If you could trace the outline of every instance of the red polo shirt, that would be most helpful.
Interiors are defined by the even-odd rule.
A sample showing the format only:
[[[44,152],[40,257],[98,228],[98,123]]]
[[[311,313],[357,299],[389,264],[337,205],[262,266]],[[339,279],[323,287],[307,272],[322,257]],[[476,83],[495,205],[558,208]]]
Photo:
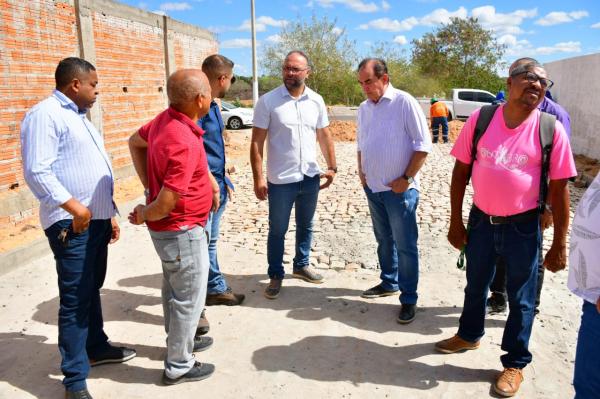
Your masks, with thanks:
[[[150,195],[148,199],[148,203],[152,202],[158,195],[162,187],[166,188],[181,195],[175,207],[166,218],[156,221],[146,221],[147,226],[154,231],[164,231],[190,228],[194,225],[205,226],[212,203],[212,188],[208,175],[208,166],[202,138],[204,131],[200,128],[187,116],[170,107],[150,122],[142,127],[139,131],[140,136],[148,142],[147,159],[147,170]]]

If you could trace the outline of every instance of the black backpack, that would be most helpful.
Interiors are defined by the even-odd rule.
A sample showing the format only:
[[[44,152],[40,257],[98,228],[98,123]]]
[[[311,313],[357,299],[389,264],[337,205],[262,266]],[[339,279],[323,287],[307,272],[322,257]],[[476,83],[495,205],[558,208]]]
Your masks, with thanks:
[[[540,180],[540,192],[538,202],[538,209],[540,213],[544,213],[546,199],[548,191],[548,178],[549,166],[555,128],[556,116],[545,112],[541,112],[539,127],[539,136],[542,149],[542,170]],[[471,153],[471,162],[467,181],[467,185],[471,176],[472,168],[477,155],[477,146],[479,141],[485,132],[491,121],[496,111],[500,104],[482,106],[474,131]]]

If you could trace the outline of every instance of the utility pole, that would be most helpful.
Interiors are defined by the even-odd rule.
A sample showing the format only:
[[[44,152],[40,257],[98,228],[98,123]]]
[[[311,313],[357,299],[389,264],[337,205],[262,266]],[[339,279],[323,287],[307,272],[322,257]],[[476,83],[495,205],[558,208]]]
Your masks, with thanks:
[[[251,0],[251,24],[252,46],[252,58],[253,82],[252,86],[253,90],[253,106],[256,106],[259,97],[258,86],[257,64],[256,45],[255,17],[255,1]]]

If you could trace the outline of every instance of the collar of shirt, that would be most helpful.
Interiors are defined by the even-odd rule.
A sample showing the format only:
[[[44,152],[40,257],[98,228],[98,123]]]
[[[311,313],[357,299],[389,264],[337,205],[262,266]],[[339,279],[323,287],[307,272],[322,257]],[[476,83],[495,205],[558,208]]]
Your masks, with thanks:
[[[309,97],[311,90],[312,89],[308,88],[305,84],[303,93],[298,97],[296,98],[291,95],[285,85],[281,85],[280,88],[280,93],[282,97],[289,97],[294,100],[299,100],[305,97]]]
[[[85,116],[87,112],[86,110],[80,110],[76,104],[68,97],[63,93],[56,89],[54,89],[53,94],[53,95],[59,102],[63,107],[72,109],[73,111],[77,113],[81,116]]]
[[[372,104],[372,105],[376,105],[381,103],[382,99],[389,101],[393,100],[395,96],[394,93],[394,89],[391,83],[388,83],[388,85],[385,90],[383,94],[377,102],[375,102],[369,99],[368,102]]]
[[[169,116],[187,125],[193,132],[199,136],[202,136],[205,132],[186,115],[178,111],[171,106],[169,106],[168,110]]]

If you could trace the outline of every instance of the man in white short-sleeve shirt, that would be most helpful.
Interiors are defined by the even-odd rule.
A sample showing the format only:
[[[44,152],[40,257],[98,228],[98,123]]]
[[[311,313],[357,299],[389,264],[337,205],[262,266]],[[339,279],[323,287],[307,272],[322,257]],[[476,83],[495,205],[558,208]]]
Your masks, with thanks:
[[[391,86],[385,60],[368,58],[359,63],[358,80],[367,98],[358,109],[358,166],[359,176],[367,197],[375,236],[378,247],[377,252],[381,271],[379,284],[363,292],[362,297],[373,298],[393,295],[400,291],[401,307],[397,321],[403,325],[415,320],[419,266],[417,241],[418,237],[416,214],[419,198],[419,171],[432,147],[428,126],[420,105],[410,94]]]
[[[293,262],[293,276],[314,283],[322,283],[322,276],[309,267],[309,257],[312,235],[312,226],[319,190],[330,186],[337,171],[333,142],[328,129],[329,122],[323,98],[306,86],[305,81],[310,72],[308,57],[301,51],[290,51],[284,61],[282,71],[284,84],[262,96],[255,106],[250,156],[254,180],[254,191],[259,200],[269,199],[269,229],[267,245],[268,271],[270,283],[265,290],[265,297],[275,299],[279,294],[284,274],[283,259],[285,235],[288,229],[291,208],[295,205],[296,229],[296,246]],[[327,169],[324,173],[318,164],[316,150],[318,142],[327,164]],[[263,152],[265,140],[267,141],[267,180],[263,175]],[[326,178],[325,182],[320,186],[320,178]]]

